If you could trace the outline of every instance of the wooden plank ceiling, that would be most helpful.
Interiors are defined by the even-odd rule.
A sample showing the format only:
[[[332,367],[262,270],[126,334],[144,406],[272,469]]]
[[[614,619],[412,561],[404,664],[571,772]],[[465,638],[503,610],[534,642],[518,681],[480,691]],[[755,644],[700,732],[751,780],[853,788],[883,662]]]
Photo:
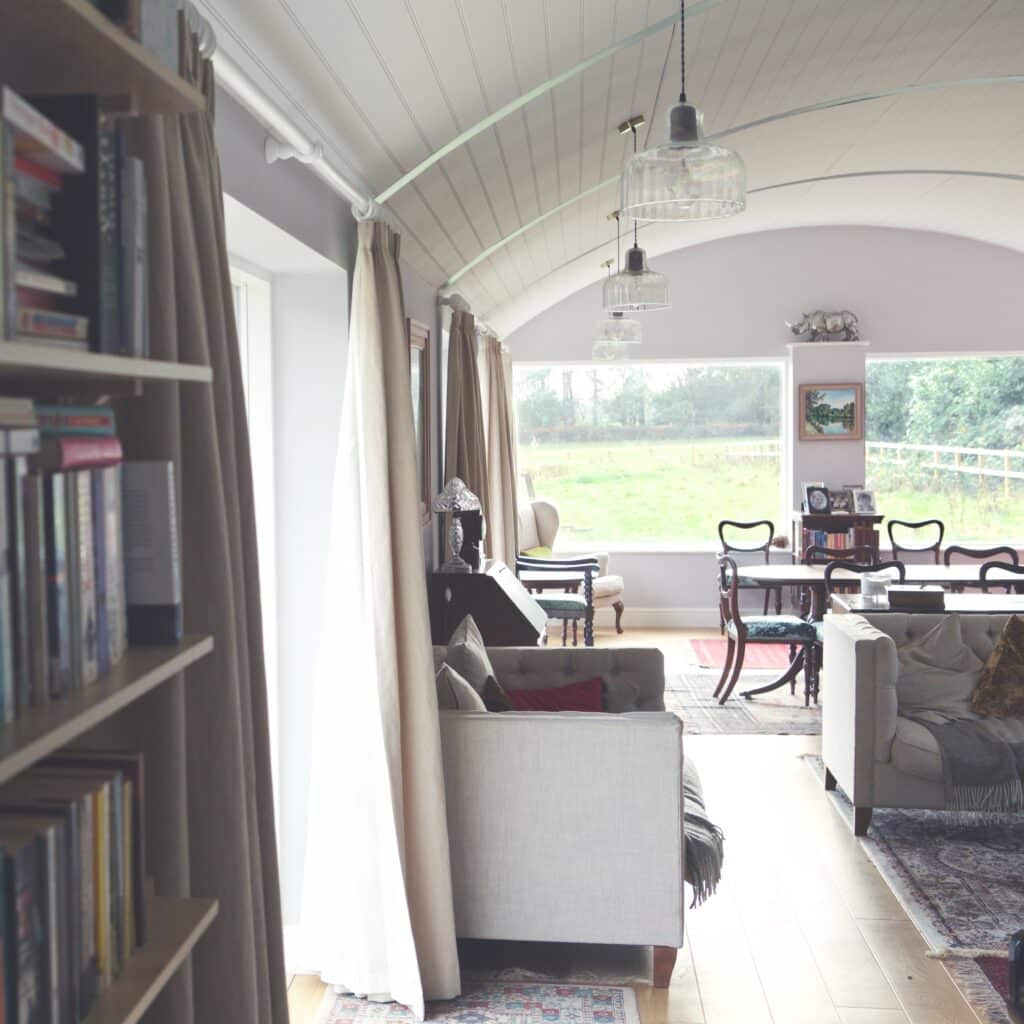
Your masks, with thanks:
[[[678,8],[670,0],[215,0],[200,0],[223,48],[298,122],[376,195],[443,145],[500,107],[603,48],[665,18]],[[688,95],[704,110],[706,131],[713,132],[829,99],[908,85],[1024,73],[1024,4],[1012,0],[711,0],[687,22]],[[403,254],[428,281],[439,287],[484,250],[546,212],[619,173],[629,144],[614,127],[633,113],[647,114],[641,145],[662,139],[666,112],[679,91],[678,29],[666,28],[549,91],[446,157],[387,202],[403,234]],[[806,114],[736,133],[728,141],[746,160],[750,189],[854,172],[914,170],[1024,173],[1024,84],[994,84],[919,92]],[[871,224],[933,229],[1024,249],[1024,182],[930,173],[857,177],[777,188],[751,195],[748,212],[730,221],[705,225],[650,226],[642,232],[650,255],[732,233],[811,224]],[[475,309],[501,329],[510,330],[601,274],[599,262],[615,251],[614,228],[605,215],[617,205],[617,186],[609,185],[542,222],[462,276],[457,285]]]

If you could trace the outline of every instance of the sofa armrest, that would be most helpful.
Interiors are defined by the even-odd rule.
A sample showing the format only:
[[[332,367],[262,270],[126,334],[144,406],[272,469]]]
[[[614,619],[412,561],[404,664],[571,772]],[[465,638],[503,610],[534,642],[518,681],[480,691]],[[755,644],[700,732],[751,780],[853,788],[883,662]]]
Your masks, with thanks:
[[[672,714],[486,713],[444,711],[440,715],[457,934],[466,938],[678,946],[683,943],[684,869],[681,721]]]
[[[857,614],[831,614],[825,617],[823,648],[823,686],[822,755],[827,767],[856,806],[871,807],[873,802],[874,763],[888,761],[897,723],[897,688],[898,666],[895,643],[892,638]]]
[[[508,689],[537,689],[558,687],[600,675],[608,685],[610,705],[609,710],[663,711],[665,683],[664,655],[658,648],[578,648],[496,647],[487,649],[497,680]]]

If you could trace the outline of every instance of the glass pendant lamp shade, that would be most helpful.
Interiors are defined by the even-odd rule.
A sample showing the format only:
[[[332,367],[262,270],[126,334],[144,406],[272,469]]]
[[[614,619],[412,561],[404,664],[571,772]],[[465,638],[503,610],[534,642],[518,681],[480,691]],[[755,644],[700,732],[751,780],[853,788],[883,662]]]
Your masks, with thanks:
[[[592,360],[597,361],[609,362],[624,360],[628,358],[628,346],[622,343],[610,341],[598,341],[594,343],[592,350]]]
[[[743,212],[746,201],[746,172],[742,159],[732,150],[702,140],[701,113],[688,103],[678,103],[669,112],[669,140],[659,146],[635,154],[628,163],[622,177],[621,194],[622,211],[635,219],[646,221],[674,221],[722,218]]]
[[[635,244],[627,252],[626,266],[623,270],[607,278],[603,286],[603,308],[610,313],[629,313],[664,309],[670,307],[668,280],[665,276],[650,269],[647,264],[645,251]]]
[[[621,345],[639,345],[642,340],[642,329],[640,321],[626,317],[620,313],[616,313],[603,320],[596,322],[594,339],[595,347],[600,344]]]

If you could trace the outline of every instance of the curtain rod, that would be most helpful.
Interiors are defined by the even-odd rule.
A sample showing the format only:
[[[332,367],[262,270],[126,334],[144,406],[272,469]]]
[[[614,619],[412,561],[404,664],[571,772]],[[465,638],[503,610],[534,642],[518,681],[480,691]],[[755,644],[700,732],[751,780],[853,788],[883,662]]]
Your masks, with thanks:
[[[359,221],[381,216],[382,208],[368,194],[348,180],[325,153],[323,143],[309,138],[253,81],[218,45],[212,25],[190,0],[186,0],[185,10],[188,26],[198,36],[201,55],[213,59],[218,83],[269,131],[265,150],[267,162],[272,163],[279,159],[298,158],[334,190],[351,204],[353,216]]]

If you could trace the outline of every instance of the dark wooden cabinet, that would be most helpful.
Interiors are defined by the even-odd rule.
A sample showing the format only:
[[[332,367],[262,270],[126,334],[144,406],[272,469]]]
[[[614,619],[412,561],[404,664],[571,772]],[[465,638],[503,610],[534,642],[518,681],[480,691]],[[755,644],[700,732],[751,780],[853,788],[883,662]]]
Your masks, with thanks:
[[[460,574],[432,572],[428,578],[428,593],[432,639],[434,646],[445,646],[455,628],[467,614],[471,613],[487,646],[536,646],[545,635],[546,613],[523,586],[510,568],[501,562],[487,561],[482,572]]]

